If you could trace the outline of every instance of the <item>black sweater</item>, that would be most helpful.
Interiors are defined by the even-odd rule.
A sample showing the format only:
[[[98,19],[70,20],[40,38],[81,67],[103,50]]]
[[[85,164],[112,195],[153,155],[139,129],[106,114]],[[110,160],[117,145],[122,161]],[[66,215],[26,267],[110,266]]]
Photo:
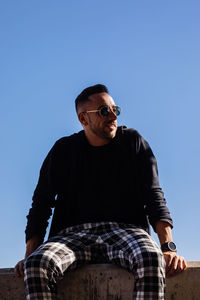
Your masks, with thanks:
[[[41,169],[38,183],[34,193],[32,206],[27,217],[26,240],[30,239],[33,235],[39,235],[42,243],[45,233],[49,218],[52,212],[52,208],[55,208],[49,236],[53,236],[66,227],[84,223],[93,222],[108,221],[136,225],[149,231],[149,221],[155,230],[156,221],[167,221],[172,227],[172,220],[161,188],[159,184],[157,166],[156,160],[148,144],[137,131],[122,126],[118,128],[116,136],[110,143],[103,146],[95,147],[90,145],[86,139],[84,131],[59,139],[52,148],[45,159]]]

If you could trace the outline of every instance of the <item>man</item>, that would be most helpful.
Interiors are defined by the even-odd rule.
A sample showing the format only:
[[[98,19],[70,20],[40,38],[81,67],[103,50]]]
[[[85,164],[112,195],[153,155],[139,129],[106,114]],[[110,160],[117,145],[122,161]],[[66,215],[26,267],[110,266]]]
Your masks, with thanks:
[[[75,100],[78,118],[84,129],[78,133],[58,140],[48,154],[42,166],[38,183],[33,196],[33,204],[29,212],[26,230],[26,237],[27,245],[25,259],[19,262],[15,268],[16,274],[24,277],[26,287],[27,299],[56,299],[56,283],[58,278],[62,277],[67,268],[73,268],[85,263],[106,262],[117,264],[133,272],[135,280],[134,299],[146,299],[150,300],[164,299],[165,271],[168,277],[182,271],[186,268],[186,263],[183,257],[177,255],[171,232],[172,222],[158,179],[156,160],[148,144],[136,130],[128,129],[124,126],[117,127],[117,118],[122,110],[115,103],[105,86],[99,84],[86,88]],[[51,211],[55,207],[48,241],[43,243],[45,233]],[[162,252],[149,233],[149,222],[157,233],[160,241]]]

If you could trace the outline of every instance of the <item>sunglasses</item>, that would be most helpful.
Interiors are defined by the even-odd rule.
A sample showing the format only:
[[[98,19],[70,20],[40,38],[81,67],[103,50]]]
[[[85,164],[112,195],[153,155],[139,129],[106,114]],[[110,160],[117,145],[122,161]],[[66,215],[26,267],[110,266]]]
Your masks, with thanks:
[[[98,112],[100,116],[104,118],[107,117],[109,116],[107,115],[109,115],[111,111],[115,113],[116,116],[119,116],[121,113],[121,108],[118,106],[114,106],[111,108],[110,108],[107,106],[102,106],[101,108],[97,110],[85,111],[85,113],[87,113]]]

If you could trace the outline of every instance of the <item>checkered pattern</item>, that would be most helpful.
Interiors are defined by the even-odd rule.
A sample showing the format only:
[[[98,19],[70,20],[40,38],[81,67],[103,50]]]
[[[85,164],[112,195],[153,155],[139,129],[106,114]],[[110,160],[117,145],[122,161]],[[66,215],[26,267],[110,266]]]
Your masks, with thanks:
[[[69,268],[74,268],[86,263],[112,263],[127,269],[133,273],[135,280],[134,299],[139,300],[146,299],[151,300],[164,299],[165,277],[165,263],[162,253],[154,240],[149,236],[147,232],[132,225],[114,223],[112,222],[101,222],[99,223],[91,223],[80,225],[65,229],[56,236],[50,239],[39,247],[36,251],[29,256],[25,262],[25,280],[27,300],[40,299],[50,300],[57,299],[56,292],[56,283],[58,279],[63,277],[65,271]]]

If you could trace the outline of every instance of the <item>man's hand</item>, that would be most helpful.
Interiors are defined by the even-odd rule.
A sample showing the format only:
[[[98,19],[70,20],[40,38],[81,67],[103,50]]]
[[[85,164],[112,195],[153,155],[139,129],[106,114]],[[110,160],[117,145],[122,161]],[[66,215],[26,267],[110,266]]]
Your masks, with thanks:
[[[17,263],[14,269],[15,273],[17,277],[24,277],[24,263],[26,259],[30,254],[34,252],[37,247],[38,247],[40,243],[40,239],[39,236],[34,236],[28,240],[26,245],[26,249],[25,258]]]
[[[20,261],[19,261],[16,265],[14,269],[15,273],[17,277],[24,277],[24,263],[25,259],[24,259]]]
[[[169,277],[177,274],[183,271],[187,268],[187,264],[185,260],[182,256],[180,256],[175,252],[169,251],[165,251],[167,252],[163,252],[166,264],[166,277]],[[158,235],[159,240],[161,245],[167,242],[172,241],[173,241],[171,229],[171,226],[166,222],[162,221],[158,221],[156,224],[156,231]]]
[[[182,256],[180,256],[175,252],[168,251],[163,253],[165,259],[166,265],[166,276],[167,278],[171,276],[173,276],[183,271],[187,268],[187,264],[185,260]]]

